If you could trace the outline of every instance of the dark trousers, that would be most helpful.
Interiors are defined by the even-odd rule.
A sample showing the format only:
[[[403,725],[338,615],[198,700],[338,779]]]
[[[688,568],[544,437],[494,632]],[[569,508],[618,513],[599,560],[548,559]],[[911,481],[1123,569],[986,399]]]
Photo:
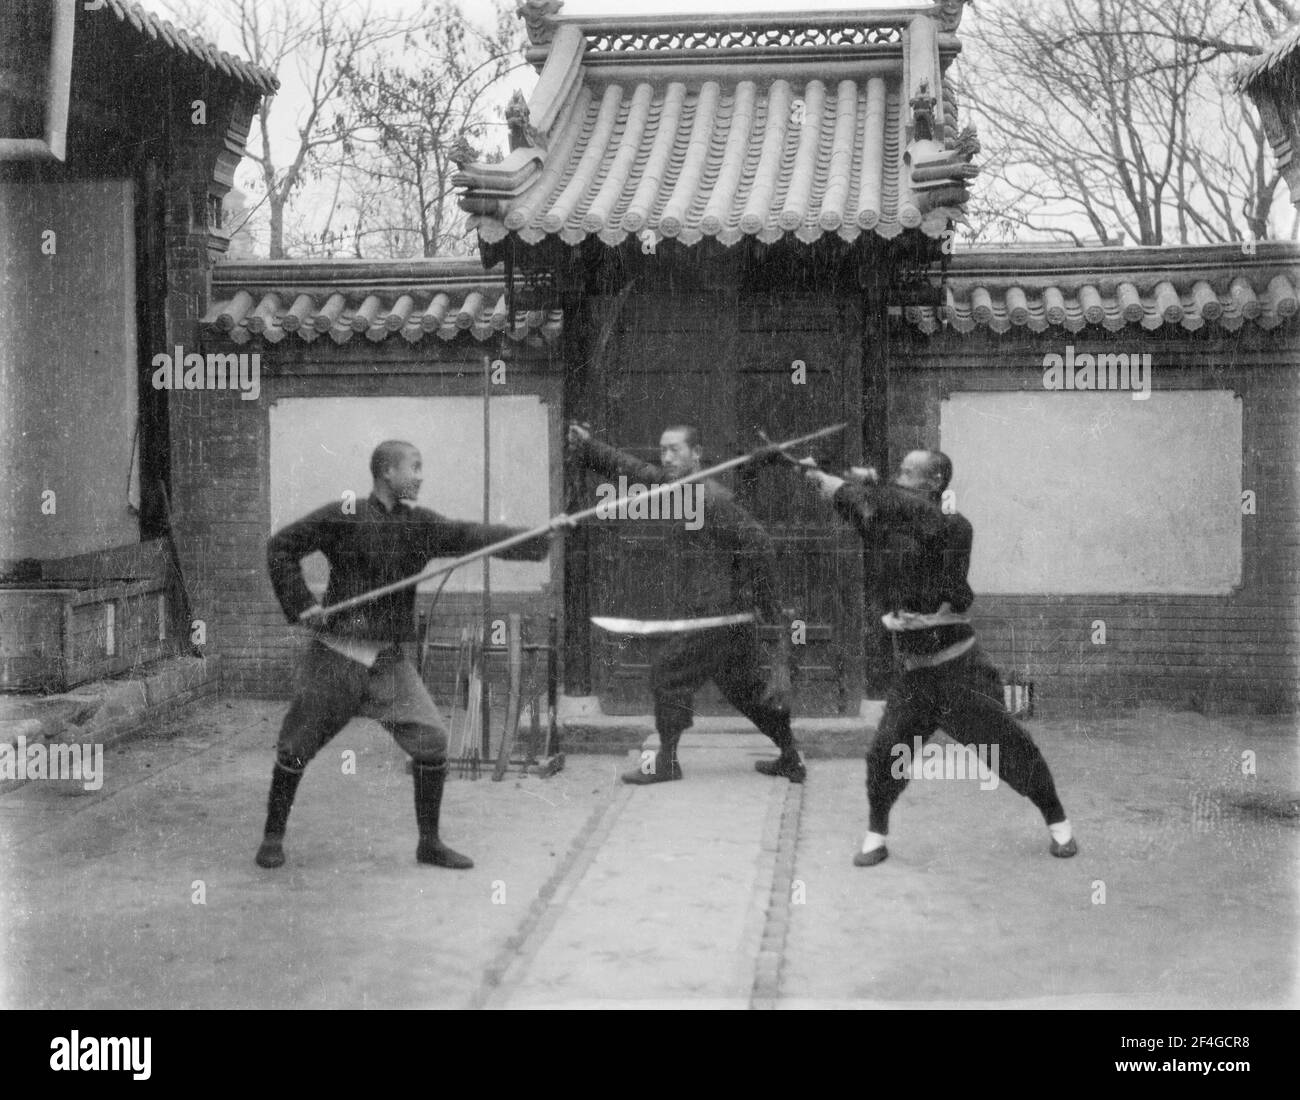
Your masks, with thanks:
[[[680,734],[694,722],[693,694],[709,680],[717,684],[728,703],[752,722],[783,751],[794,748],[789,709],[777,708],[762,701],[769,681],[761,667],[763,658],[756,624],[748,623],[700,630],[672,636],[660,642],[652,658],[650,680],[654,696],[656,729],[668,760],[673,759]]]
[[[998,774],[1012,789],[1033,801],[1050,825],[1066,818],[1048,765],[1027,731],[1007,712],[998,673],[977,644],[965,654],[942,665],[900,673],[888,692],[884,717],[867,753],[867,788],[871,831],[886,835],[890,810],[909,780],[895,764],[899,758],[893,747],[902,744],[911,752],[917,737],[923,745],[940,728],[955,741],[967,746],[998,745]]]
[[[362,716],[379,720],[404,750],[419,764],[442,765],[446,760],[447,738],[445,724],[411,661],[396,648],[382,653],[370,669],[314,641],[304,656],[298,692],[284,720],[278,742],[277,757],[285,766],[298,771],[354,717]]]

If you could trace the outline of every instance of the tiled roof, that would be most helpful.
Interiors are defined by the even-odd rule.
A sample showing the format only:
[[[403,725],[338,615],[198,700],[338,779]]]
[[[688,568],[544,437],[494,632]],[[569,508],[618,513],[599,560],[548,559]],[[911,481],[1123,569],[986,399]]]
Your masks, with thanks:
[[[432,259],[402,263],[362,261],[234,263],[214,267],[211,305],[201,322],[208,334],[244,344],[254,340],[275,344],[289,337],[310,343],[324,336],[340,345],[360,336],[376,344],[396,335],[412,344],[432,335],[449,342],[461,337],[485,342],[501,334],[517,342],[553,344],[560,335],[563,317],[559,310],[517,310],[513,318],[509,316],[504,278],[485,272],[477,261]]]
[[[1242,64],[1233,76],[1237,90],[1241,91],[1249,89],[1268,74],[1294,60],[1300,47],[1300,24],[1297,25],[1278,37],[1259,55]]]
[[[592,235],[613,246],[632,236],[648,248],[666,237],[690,246],[710,237],[729,247],[748,235],[769,243],[789,234],[807,243],[831,233],[851,242],[866,231],[890,238],[911,227],[937,238],[961,212],[977,142],[955,132],[955,112],[943,71],[959,48],[950,26],[929,8],[742,17],[614,17],[593,23],[554,16],[555,4],[526,3],[535,46],[528,56],[544,67],[531,101],[511,107],[512,152],[500,164],[464,163],[455,180],[482,239],[492,244],[513,233],[530,245],[552,236],[573,245]]]
[[[1073,334],[1092,324],[1114,333],[1130,326],[1151,330],[1163,328],[1196,331],[1208,325],[1235,332],[1248,322],[1268,331],[1282,324],[1300,311],[1300,248],[1288,243],[1262,243],[1247,257],[1241,245],[1183,249],[1098,249],[1043,252],[1013,251],[958,253],[948,271],[944,289],[945,307],[909,306],[894,308],[907,322],[929,336],[947,325],[963,335],[981,329],[1000,334],[1019,329],[1040,333],[1056,325]]]
[[[250,85],[267,94],[273,94],[279,87],[279,82],[274,73],[218,49],[197,36],[190,35],[142,8],[139,4],[125,0],[108,0],[99,14],[110,13],[119,20],[164,49],[180,52],[241,83]]]

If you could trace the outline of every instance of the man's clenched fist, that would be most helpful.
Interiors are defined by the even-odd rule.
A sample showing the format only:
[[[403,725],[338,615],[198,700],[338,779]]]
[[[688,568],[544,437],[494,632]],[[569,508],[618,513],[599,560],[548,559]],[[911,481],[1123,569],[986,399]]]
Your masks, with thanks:
[[[804,477],[813,485],[824,499],[830,500],[841,486],[845,484],[844,480],[815,469],[806,470]]]

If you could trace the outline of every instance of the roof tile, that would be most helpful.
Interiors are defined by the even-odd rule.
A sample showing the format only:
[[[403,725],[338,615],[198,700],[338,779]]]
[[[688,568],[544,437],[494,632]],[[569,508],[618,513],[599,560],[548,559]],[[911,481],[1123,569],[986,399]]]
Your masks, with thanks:
[[[1027,286],[1025,270],[966,274],[966,270],[1000,254],[971,252],[955,258],[945,285],[946,306],[905,306],[899,311],[907,323],[930,336],[946,325],[962,335],[982,329],[999,334],[1021,329],[1039,333],[1056,326],[1075,333],[1092,324],[1115,333],[1133,325],[1149,331],[1180,328],[1191,333],[1211,324],[1232,332],[1251,321],[1266,330],[1275,328],[1300,313],[1300,264],[1293,253],[1279,249],[1277,257],[1244,271],[1236,271],[1241,255],[1237,247],[1203,248],[1208,277],[1150,266],[1150,255],[1136,256],[1128,271],[1115,271],[1114,256],[1105,270],[1032,277],[1033,286]],[[1087,251],[1061,254],[1087,261]],[[1160,249],[1134,250],[1157,255]]]
[[[503,279],[491,274],[449,283],[437,260],[430,265],[431,278],[422,285],[392,287],[393,275],[384,264],[339,265],[353,275],[354,290],[304,286],[301,281],[317,273],[305,265],[292,264],[276,269],[273,279],[264,265],[221,264],[214,273],[214,298],[202,322],[209,334],[243,344],[255,339],[276,345],[289,334],[310,343],[325,335],[341,346],[359,335],[376,344],[398,333],[411,344],[435,333],[444,342],[469,337],[481,343],[501,333],[516,342],[555,344],[563,326],[561,310],[516,310],[513,322],[509,315]]]
[[[955,110],[940,74],[956,48],[948,36],[939,44],[929,14],[913,8],[894,12],[779,15],[719,22],[723,17],[680,17],[680,27],[661,25],[663,19],[611,18],[607,25],[583,27],[538,8],[533,23],[557,26],[533,60],[546,63],[529,109],[532,126],[542,130],[535,157],[523,165],[465,164],[453,179],[483,241],[494,244],[512,232],[529,245],[553,236],[572,246],[591,236],[616,246],[633,234],[649,244],[668,237],[690,246],[710,237],[729,247],[748,236],[769,244],[788,234],[810,243],[831,232],[850,242],[868,231],[887,238],[916,227],[937,238],[962,211],[974,148],[957,150],[912,129],[911,97],[922,84],[943,96],[943,110],[936,125],[954,145]],[[913,70],[911,92],[903,88],[906,64],[930,66],[928,83]]]
[[[1300,24],[1297,24],[1274,39],[1259,55],[1240,65],[1235,74],[1234,82],[1239,91],[1247,90],[1276,68],[1288,64],[1293,64],[1300,46]]]
[[[272,94],[279,88],[279,82],[274,73],[220,50],[196,36],[191,36],[155,15],[146,11],[137,3],[126,0],[107,0],[107,7],[119,21],[130,26],[156,44],[194,58],[208,67],[219,71],[241,83],[253,86],[263,93]]]

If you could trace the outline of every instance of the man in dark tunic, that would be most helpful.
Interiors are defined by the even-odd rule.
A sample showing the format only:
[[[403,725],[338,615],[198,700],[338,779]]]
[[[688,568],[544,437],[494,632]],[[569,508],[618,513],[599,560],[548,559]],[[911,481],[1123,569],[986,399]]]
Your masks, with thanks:
[[[906,455],[893,485],[875,484],[874,470],[848,481],[811,469],[805,475],[865,539],[873,526],[883,539],[882,603],[892,610],[881,619],[895,640],[899,669],[889,690],[884,717],[867,753],[867,791],[871,824],[854,864],[867,867],[885,860],[890,810],[909,781],[899,755],[909,756],[940,728],[959,744],[998,749],[992,759],[999,776],[1038,807],[1049,827],[1051,855],[1065,858],[1077,854],[1077,846],[1048,765],[1027,731],[1007,712],[998,673],[978,645],[967,612],[975,597],[967,581],[973,535],[972,525],[958,513],[946,514],[939,503],[952,475],[952,463],[942,452],[917,450]]]
[[[695,524],[674,516],[663,567],[654,579],[672,593],[684,625],[658,642],[652,661],[650,675],[660,747],[653,760],[621,777],[626,783],[647,784],[682,779],[676,747],[683,732],[693,723],[693,694],[711,678],[730,704],[752,721],[781,751],[777,758],[755,762],[759,772],[801,783],[807,775],[790,726],[789,628],[777,592],[775,556],[770,537],[720,482],[708,479],[680,488],[694,493],[699,513]],[[581,462],[603,476],[648,486],[675,481],[702,469],[703,452],[697,428],[676,424],[663,432],[660,442],[661,466],[650,464],[593,439],[585,428],[571,424],[568,438]],[[759,624],[779,626],[778,641],[771,656],[771,677],[762,674],[763,654],[759,639]],[[692,621],[730,619],[722,625],[691,627]]]
[[[304,581],[300,561],[319,550],[330,563],[326,607],[419,573],[432,558],[459,556],[513,536],[522,529],[452,520],[414,505],[423,478],[420,452],[408,442],[388,441],[379,445],[370,459],[374,486],[370,497],[350,507],[331,503],[277,532],[267,543],[268,568],[275,593],[290,624],[308,623],[315,631],[301,674],[301,685],[280,729],[263,840],[255,860],[261,867],[278,867],[284,863],[283,842],[292,801],[307,762],[356,715],[376,718],[412,758],[419,863],[460,869],[472,867],[472,861],[440,842],[438,825],[447,764],[447,735],[444,723],[404,648],[414,640],[414,585],[327,616]],[[539,561],[549,553],[548,536],[543,535],[501,552],[502,559]]]

